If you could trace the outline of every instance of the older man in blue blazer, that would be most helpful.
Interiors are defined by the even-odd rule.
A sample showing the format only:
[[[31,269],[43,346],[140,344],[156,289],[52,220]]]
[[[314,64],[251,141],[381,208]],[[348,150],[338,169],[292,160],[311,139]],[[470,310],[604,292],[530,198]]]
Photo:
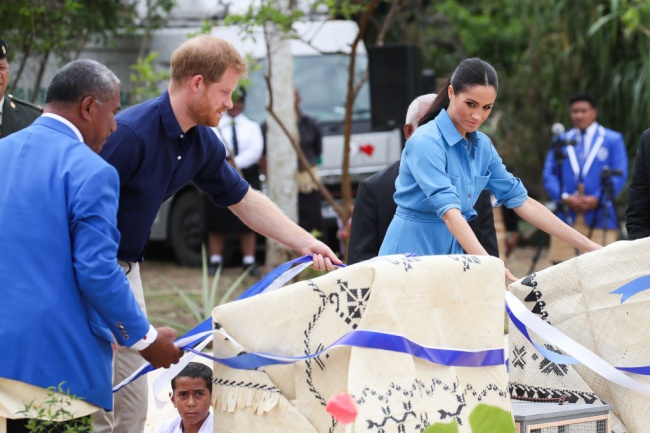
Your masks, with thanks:
[[[22,417],[15,412],[33,399],[41,402],[47,388],[62,386],[62,390],[76,396],[72,411],[76,417],[87,415],[99,408],[112,409],[112,343],[134,347],[155,366],[166,366],[178,362],[183,352],[172,344],[176,334],[171,328],[153,329],[138,305],[116,258],[120,234],[116,228],[119,182],[117,171],[96,154],[116,127],[114,115],[119,109],[119,80],[108,68],[94,61],[78,60],[63,67],[54,78],[48,90],[44,114],[30,126],[0,141],[0,290],[0,340],[3,354],[0,358],[0,420]],[[8,432],[21,431],[24,421],[8,422]]]

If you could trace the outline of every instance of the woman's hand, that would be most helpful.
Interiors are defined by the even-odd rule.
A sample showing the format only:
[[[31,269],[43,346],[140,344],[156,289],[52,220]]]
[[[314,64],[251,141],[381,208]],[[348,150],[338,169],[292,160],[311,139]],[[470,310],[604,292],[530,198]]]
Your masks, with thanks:
[[[511,282],[515,282],[519,279],[515,277],[508,268],[505,268],[505,273],[506,279],[507,279]]]
[[[581,253],[585,253],[597,250],[603,248],[603,246],[595,242],[588,239],[588,242],[587,242],[585,247],[579,249]]]

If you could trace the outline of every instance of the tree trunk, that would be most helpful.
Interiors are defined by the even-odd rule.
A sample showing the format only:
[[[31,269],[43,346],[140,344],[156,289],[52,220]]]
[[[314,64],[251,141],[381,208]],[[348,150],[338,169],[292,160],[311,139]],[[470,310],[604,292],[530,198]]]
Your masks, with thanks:
[[[39,91],[50,55],[51,51],[47,49],[43,54],[36,77],[33,87],[32,94],[30,100],[33,104],[37,99],[39,95]]]
[[[11,89],[9,93],[14,92],[25,68],[31,53],[32,44],[33,40],[33,34],[30,34],[25,41],[21,46],[20,55],[20,63],[16,74],[12,74],[11,81]]]
[[[282,130],[280,126],[272,117],[267,116],[267,176],[269,196],[293,221],[298,221],[297,202],[298,190],[296,181],[297,163],[296,153],[289,138]],[[297,121],[294,107],[293,64],[289,39],[283,38],[281,33],[277,27],[270,25],[267,34],[268,52],[266,73],[270,82],[268,99],[273,110],[283,122],[293,137],[297,137]],[[273,268],[287,261],[291,255],[291,251],[284,246],[269,239],[267,243],[266,262],[267,267]]]

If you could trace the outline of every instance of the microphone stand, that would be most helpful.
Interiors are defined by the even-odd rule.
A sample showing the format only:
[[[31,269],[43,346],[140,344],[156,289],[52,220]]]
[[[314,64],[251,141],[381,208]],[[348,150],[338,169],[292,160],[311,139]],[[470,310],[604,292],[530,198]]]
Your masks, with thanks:
[[[601,190],[598,199],[598,205],[595,210],[593,216],[589,229],[589,238],[591,238],[596,225],[600,209],[603,209],[603,220],[602,224],[603,234],[603,239],[602,246],[606,245],[607,239],[608,224],[610,215],[610,209],[614,201],[614,190],[612,176],[619,176],[618,170],[612,170],[606,167],[600,173]],[[614,217],[616,222],[618,222],[618,216],[614,208]]]
[[[572,141],[563,140],[558,137],[554,138],[552,143],[553,149],[553,153],[556,163],[556,171],[559,183],[559,192],[560,196],[556,203],[556,207],[554,212],[557,215],[560,210],[565,216],[568,225],[573,226],[573,219],[567,205],[561,197],[564,191],[564,183],[562,165],[567,156],[563,149],[567,145],[572,145]],[[544,237],[540,237],[536,251],[532,258],[528,274],[532,274],[541,254],[544,244]],[[577,248],[575,253],[578,253]]]
[[[562,169],[563,163],[567,156],[562,147],[568,143],[559,139],[554,142],[554,157],[556,161],[556,167],[559,184],[559,192],[560,196],[556,203],[556,215],[559,209],[564,214],[568,225],[573,226],[574,222],[572,216],[568,207],[562,196],[564,189],[563,171]]]

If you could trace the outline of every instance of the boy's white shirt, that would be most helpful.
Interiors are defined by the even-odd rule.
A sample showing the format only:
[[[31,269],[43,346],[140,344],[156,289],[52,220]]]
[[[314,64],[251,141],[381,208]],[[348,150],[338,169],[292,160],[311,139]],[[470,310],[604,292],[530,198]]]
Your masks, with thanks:
[[[182,433],[182,420],[180,416],[178,416],[172,420],[165,423],[158,427],[155,433]],[[214,429],[213,414],[212,412],[209,412],[208,416],[201,426],[199,433],[212,433]]]

